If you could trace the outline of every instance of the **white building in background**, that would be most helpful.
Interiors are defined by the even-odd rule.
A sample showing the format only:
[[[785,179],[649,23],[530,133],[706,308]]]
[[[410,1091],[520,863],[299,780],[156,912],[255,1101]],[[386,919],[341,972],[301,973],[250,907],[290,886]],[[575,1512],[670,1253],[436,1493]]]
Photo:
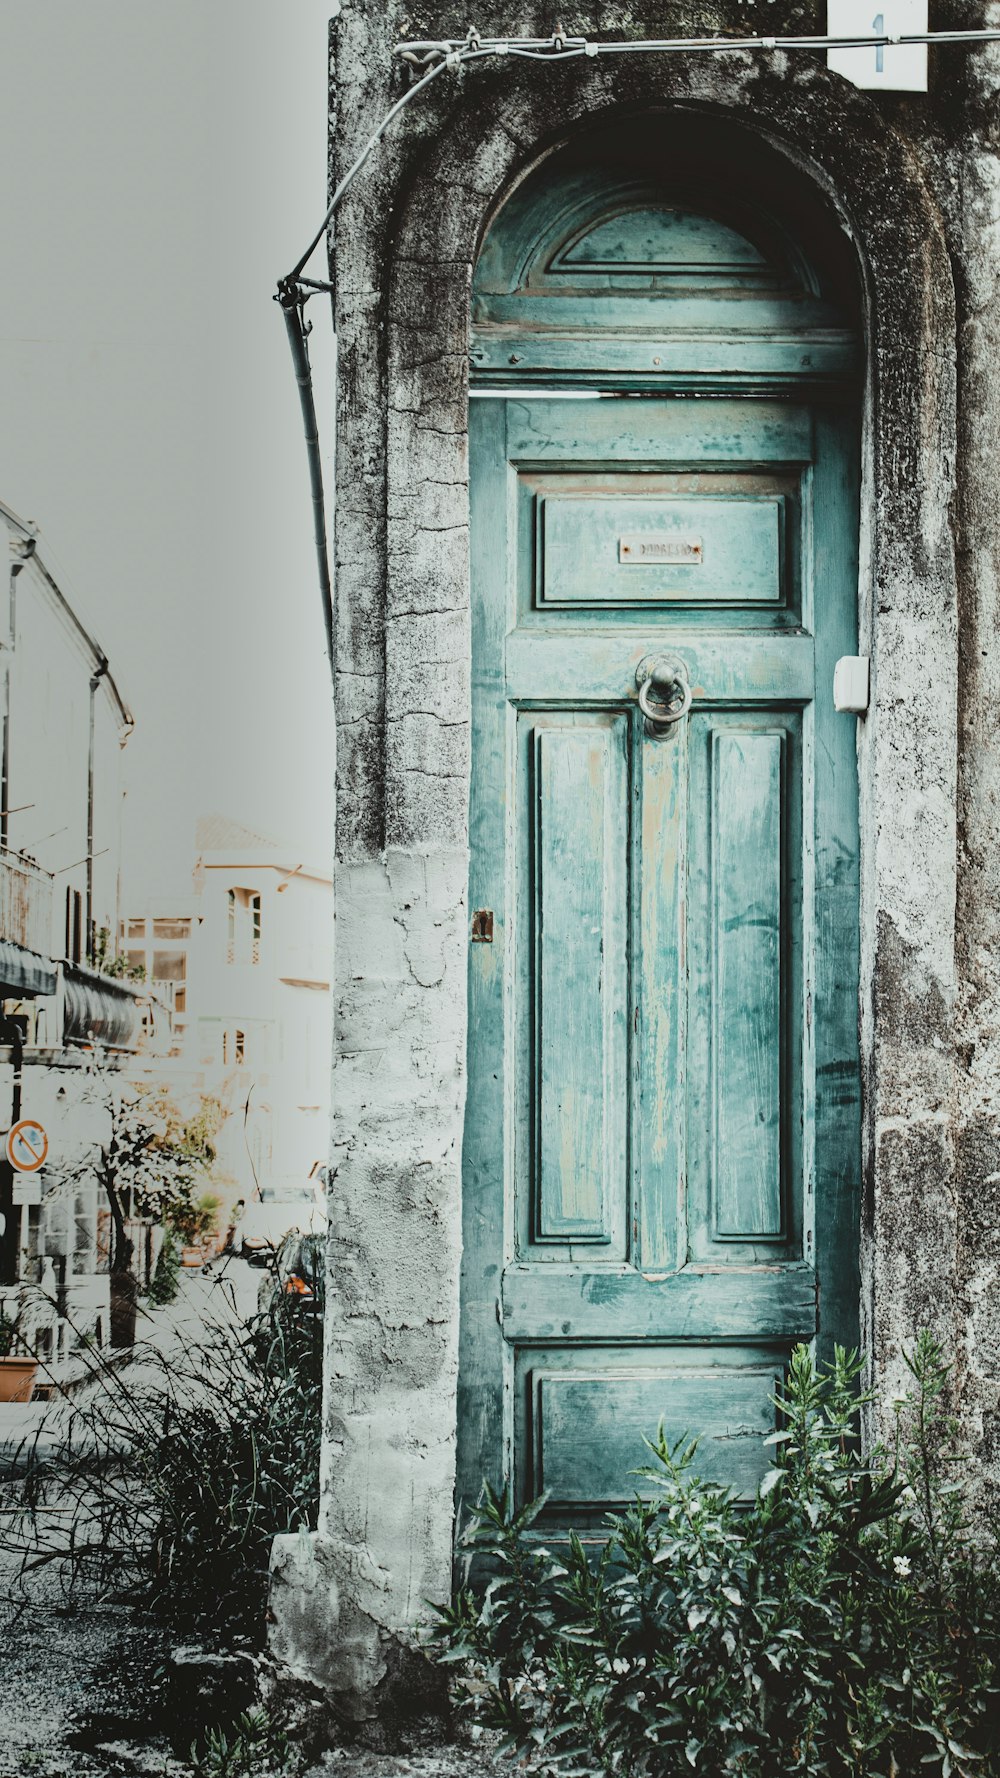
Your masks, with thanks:
[[[183,1055],[188,1021],[187,986],[193,932],[197,922],[196,899],[193,893],[189,897],[153,898],[144,914],[121,921],[119,947],[131,969],[142,970],[144,980],[150,986],[154,1010],[157,1003],[169,1010],[171,1033],[167,1053],[175,1058]]]
[[[0,617],[0,775],[0,846],[24,868],[35,867],[52,886],[45,895],[30,894],[33,948],[40,953],[86,966],[97,962],[117,925],[123,792],[120,754],[134,723],[103,648],[82,621],[45,561],[35,527],[0,504],[9,543],[7,610]]]
[[[152,902],[145,911],[126,914],[119,941],[131,965],[142,966],[158,997],[172,1001],[177,1069],[193,1087],[219,1097],[230,1114],[220,1139],[220,1165],[247,1199],[260,1187],[303,1183],[316,1162],[326,1161],[329,1144],[331,1025],[330,998],[332,910],[332,875],[290,854],[270,840],[225,817],[213,814],[198,821],[192,898]]]
[[[49,567],[37,529],[0,502],[0,533],[8,539],[7,603],[0,624],[0,1134],[21,1117],[36,1119],[47,1133],[48,1151],[44,1166],[33,1174],[15,1174],[5,1157],[0,1161],[0,1307],[21,1316],[21,1326],[45,1356],[58,1360],[82,1333],[103,1343],[109,1332],[109,1295],[101,1193],[79,1166],[105,1127],[87,1061],[96,1041],[126,1062],[141,1041],[137,985],[107,975],[117,927],[122,805],[122,750],[134,723],[106,655]]]

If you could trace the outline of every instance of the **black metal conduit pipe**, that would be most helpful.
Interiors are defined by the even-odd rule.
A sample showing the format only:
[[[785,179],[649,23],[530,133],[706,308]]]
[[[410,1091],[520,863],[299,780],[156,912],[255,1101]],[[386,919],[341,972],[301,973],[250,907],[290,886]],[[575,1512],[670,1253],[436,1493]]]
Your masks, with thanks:
[[[89,681],[89,726],[87,780],[87,846],[86,869],[86,922],[84,948],[88,962],[93,963],[95,947],[94,918],[94,835],[96,748],[96,694],[102,678],[108,673],[109,662],[103,655]]]
[[[313,513],[314,535],[323,614],[325,640],[331,671],[334,659],[334,640],[333,594],[327,534],[324,490],[318,426],[308,348],[308,329],[303,310],[305,297],[296,275],[292,274],[279,283],[277,298],[283,312],[300,400],[308,462]]]
[[[30,538],[22,543],[22,555],[11,562],[9,574],[7,637],[1,645],[3,655],[3,692],[2,737],[0,744],[0,847],[7,850],[9,838],[11,731],[12,661],[16,646],[17,626],[17,578],[35,551],[35,540]]]
[[[470,44],[460,53],[440,60],[402,95],[390,108],[336,188],[320,228],[291,272],[279,281],[275,297],[283,312],[300,396],[313,507],[314,533],[327,650],[332,674],[334,670],[334,598],[326,522],[324,490],[318,426],[308,348],[309,329],[304,316],[304,305],[312,295],[323,293],[333,296],[333,285],[302,277],[304,268],[327,231],[342,200],[397,114],[446,69],[477,58],[477,52]]]

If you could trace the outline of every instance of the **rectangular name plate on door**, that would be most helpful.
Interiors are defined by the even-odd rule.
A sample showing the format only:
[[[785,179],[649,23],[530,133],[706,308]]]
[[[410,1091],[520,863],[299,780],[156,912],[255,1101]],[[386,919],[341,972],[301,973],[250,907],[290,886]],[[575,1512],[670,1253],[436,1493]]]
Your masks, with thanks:
[[[742,492],[673,491],[648,478],[640,490],[637,479],[610,475],[576,487],[565,477],[538,478],[535,552],[537,608],[632,606],[653,603],[737,606],[780,605],[784,600],[786,505],[784,494],[772,487]]]
[[[700,565],[703,558],[703,543],[700,537],[686,537],[675,534],[655,535],[632,533],[619,537],[619,562],[631,565],[645,565],[666,563]]]

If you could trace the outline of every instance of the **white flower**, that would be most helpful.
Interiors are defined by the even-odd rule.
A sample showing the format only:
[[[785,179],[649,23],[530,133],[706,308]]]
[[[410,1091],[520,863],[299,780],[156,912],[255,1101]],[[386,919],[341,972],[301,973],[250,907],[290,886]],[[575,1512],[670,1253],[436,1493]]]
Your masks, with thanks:
[[[893,1557],[893,1565],[896,1575],[900,1578],[908,1578],[911,1572],[911,1565],[910,1561],[907,1557],[898,1555]]]
[[[630,1669],[628,1661],[621,1658],[615,1658],[612,1663],[612,1669],[615,1673],[620,1675],[628,1673]]]

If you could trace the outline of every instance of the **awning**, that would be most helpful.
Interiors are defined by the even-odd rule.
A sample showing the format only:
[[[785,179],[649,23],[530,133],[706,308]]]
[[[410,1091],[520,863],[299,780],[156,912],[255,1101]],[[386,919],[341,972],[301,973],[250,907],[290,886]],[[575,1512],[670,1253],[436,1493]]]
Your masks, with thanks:
[[[0,998],[29,997],[52,995],[56,988],[56,972],[51,960],[18,945],[11,940],[0,938]]]
[[[136,984],[104,976],[83,966],[64,963],[64,1033],[67,1038],[82,1041],[96,1041],[119,1048],[134,1048],[138,1036],[140,1017],[136,1001]]]

